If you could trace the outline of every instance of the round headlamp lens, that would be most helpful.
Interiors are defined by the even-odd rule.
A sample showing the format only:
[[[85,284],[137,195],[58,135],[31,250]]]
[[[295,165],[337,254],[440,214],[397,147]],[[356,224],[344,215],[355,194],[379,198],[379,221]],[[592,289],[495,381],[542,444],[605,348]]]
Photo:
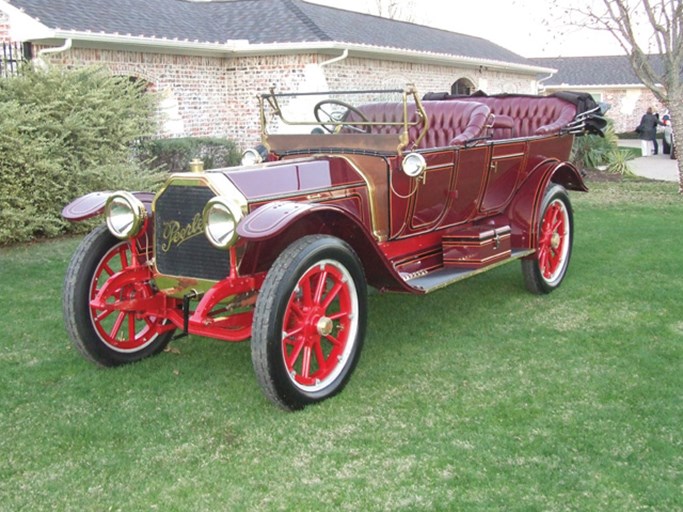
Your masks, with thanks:
[[[417,153],[410,153],[403,159],[402,166],[403,172],[408,176],[412,178],[418,177],[423,174],[427,167],[426,161],[422,155]]]
[[[139,234],[144,224],[147,217],[147,212],[143,203],[133,195],[127,192],[117,192],[109,197],[105,205],[105,215],[108,228],[113,235],[120,239],[126,239],[134,237]]]
[[[228,199],[221,197],[215,197],[208,202],[203,211],[204,228],[206,237],[213,246],[220,249],[224,249],[233,245],[237,239],[237,226],[241,218],[241,211],[238,206]]]

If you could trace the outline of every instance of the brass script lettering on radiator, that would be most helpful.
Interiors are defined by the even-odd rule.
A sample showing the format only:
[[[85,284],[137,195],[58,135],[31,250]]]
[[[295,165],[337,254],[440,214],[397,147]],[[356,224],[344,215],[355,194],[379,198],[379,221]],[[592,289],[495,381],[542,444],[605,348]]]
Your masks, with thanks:
[[[169,221],[163,223],[162,237],[163,241],[161,248],[164,253],[168,252],[175,246],[179,246],[190,239],[203,233],[204,226],[201,214],[197,213],[190,224],[183,226],[177,221]]]

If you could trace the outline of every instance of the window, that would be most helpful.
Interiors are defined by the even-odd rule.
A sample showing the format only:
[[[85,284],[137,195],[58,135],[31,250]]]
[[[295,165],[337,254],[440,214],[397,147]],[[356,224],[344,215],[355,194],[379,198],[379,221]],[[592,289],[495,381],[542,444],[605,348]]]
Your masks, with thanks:
[[[469,79],[465,78],[460,78],[452,85],[451,90],[451,94],[456,95],[471,95],[475,90],[475,85]]]

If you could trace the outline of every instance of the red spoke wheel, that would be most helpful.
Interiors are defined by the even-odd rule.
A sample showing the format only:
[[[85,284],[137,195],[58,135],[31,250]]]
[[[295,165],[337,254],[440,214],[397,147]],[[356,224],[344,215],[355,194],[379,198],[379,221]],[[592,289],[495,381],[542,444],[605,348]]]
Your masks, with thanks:
[[[316,235],[304,237],[287,248],[276,261],[267,276],[256,304],[252,334],[252,359],[257,377],[266,396],[284,409],[294,410],[330,397],[341,391],[348,380],[358,360],[365,332],[367,301],[367,290],[361,266],[356,255],[347,244],[336,238]]]
[[[133,362],[160,352],[170,340],[173,333],[165,319],[148,315],[144,310],[135,310],[135,303],[152,297],[155,292],[148,282],[134,281],[123,283],[119,286],[107,286],[110,279],[122,271],[132,268],[134,262],[129,243],[119,240],[111,235],[105,226],[100,226],[87,235],[74,254],[66,274],[64,287],[63,308],[66,327],[73,343],[87,359],[104,366],[113,366]]]
[[[542,203],[538,234],[536,253],[531,257],[522,261],[522,267],[526,286],[531,292],[541,294],[551,292],[560,285],[566,274],[571,254],[573,238],[573,218],[568,194],[562,186],[552,184],[547,190]]]

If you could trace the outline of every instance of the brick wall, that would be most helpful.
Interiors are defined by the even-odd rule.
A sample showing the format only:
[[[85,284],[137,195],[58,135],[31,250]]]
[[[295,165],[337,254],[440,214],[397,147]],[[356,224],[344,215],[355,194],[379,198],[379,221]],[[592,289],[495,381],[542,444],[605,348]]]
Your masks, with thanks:
[[[606,115],[610,119],[614,122],[615,129],[617,133],[632,132],[639,123],[642,116],[650,106],[662,116],[665,111],[663,105],[656,99],[652,93],[644,87],[640,88],[619,88],[584,91],[581,92],[589,92],[595,96],[599,95],[600,100],[611,106]],[[567,90],[567,88],[548,88],[547,92],[554,92],[558,90]]]
[[[435,91],[449,91],[453,82],[464,76],[487,93],[506,92],[535,93],[535,82],[528,76],[489,71],[485,69],[461,69],[445,66],[350,58],[320,68],[318,64],[331,57],[312,54],[262,56],[224,59],[122,51],[75,48],[69,51],[50,56],[52,65],[81,66],[97,63],[105,66],[115,74],[141,78],[151,83],[150,90],[161,96],[162,136],[220,136],[235,140],[243,147],[253,146],[260,141],[257,94],[266,92],[274,85],[278,92],[309,91],[313,90],[401,88],[407,83],[414,83],[420,92]]]
[[[432,91],[450,91],[451,85],[458,79],[464,76],[471,80],[476,86],[490,93],[501,92],[513,92],[534,93],[535,82],[526,76],[440,66],[351,58],[325,66],[321,69],[318,65],[330,56],[308,55],[249,58],[234,59],[232,66],[231,85],[229,92],[233,101],[231,111],[237,124],[228,128],[229,135],[252,146],[259,141],[259,124],[255,94],[267,91],[274,84],[278,92],[372,89],[400,89],[409,83],[415,84],[421,93]]]
[[[614,120],[615,126],[617,133],[626,132],[632,132],[639,123],[641,118],[646,112],[649,107],[663,115],[665,110],[650,90],[643,88],[641,89],[621,89],[607,90],[603,91],[603,100],[611,105],[610,109],[607,113],[608,117]]]
[[[167,126],[161,131],[164,136],[220,136],[225,134],[220,127],[226,120],[226,68],[224,60],[201,57],[192,57],[106,50],[82,49],[76,48],[69,51],[49,56],[49,64],[78,67],[95,64],[103,65],[116,75],[137,77],[150,83],[150,91],[159,94],[162,100],[162,113]],[[41,48],[35,47],[36,54]]]
[[[5,42],[10,42],[9,33],[9,21],[8,16],[4,13],[0,11],[0,43]]]

